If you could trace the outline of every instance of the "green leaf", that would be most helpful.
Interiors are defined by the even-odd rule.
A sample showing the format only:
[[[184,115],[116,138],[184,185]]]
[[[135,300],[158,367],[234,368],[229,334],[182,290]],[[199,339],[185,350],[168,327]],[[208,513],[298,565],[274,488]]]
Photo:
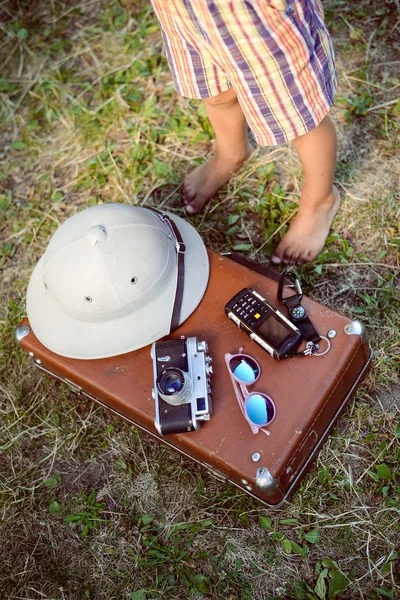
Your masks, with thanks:
[[[177,532],[183,530],[189,530],[195,532],[202,531],[214,523],[211,519],[207,519],[196,522],[178,523],[173,525],[169,533],[168,532],[168,537],[172,536]]]
[[[202,593],[206,593],[208,590],[208,585],[207,585],[209,582],[208,578],[204,575],[200,573],[198,573],[190,578],[197,591]]]
[[[93,506],[95,502],[96,498],[96,492],[95,488],[92,488],[90,493],[88,496],[87,501],[90,506]]]
[[[164,162],[157,159],[154,159],[152,169],[151,169],[154,174],[158,177],[166,176],[170,173],[171,169],[170,165]]]
[[[345,577],[342,572],[338,571],[334,571],[329,583],[328,598],[330,599],[334,599],[342,592],[347,588],[347,582]]]
[[[24,40],[26,39],[28,35],[28,31],[24,28],[20,28],[22,29],[19,29],[17,35],[19,39]]]
[[[372,589],[375,591],[381,596],[392,599],[393,600],[394,596],[392,591],[384,589],[385,588],[376,587]]]
[[[254,245],[250,244],[243,243],[241,244],[237,244],[233,246],[233,250],[238,251],[248,251],[252,249]]]
[[[333,569],[335,570],[339,570],[339,568],[337,562],[329,558],[326,558],[322,560],[322,566],[331,570]]]
[[[316,562],[314,569],[314,574],[319,576],[323,569],[322,570],[322,566],[321,562]]]
[[[380,479],[391,479],[394,477],[393,476],[388,466],[385,463],[381,463],[377,468],[377,474]]]
[[[297,518],[290,518],[288,519],[282,519],[278,522],[281,524],[298,524],[299,522]]]
[[[297,600],[305,600],[308,596],[307,592],[308,588],[307,584],[303,581],[295,581],[294,584],[294,588]]]
[[[368,475],[375,481],[377,482],[379,479],[377,475],[373,472],[369,470],[367,470]]]
[[[146,525],[150,523],[154,520],[155,516],[153,513],[147,513],[141,517],[141,520],[144,525]]]
[[[50,477],[44,481],[43,484],[50,489],[52,489],[56,488],[59,484],[59,480],[55,477]]]
[[[62,511],[62,508],[60,504],[55,500],[49,505],[49,509],[50,513],[54,516],[58,516]]]
[[[323,483],[328,480],[329,473],[328,469],[325,467],[323,467],[318,473],[318,479],[319,483]]]
[[[263,529],[268,529],[270,528],[272,523],[272,519],[268,517],[263,516],[259,516],[259,518],[260,524]]]
[[[392,561],[400,559],[400,552],[396,551],[395,551],[388,557],[388,561]]]
[[[139,590],[130,594],[130,600],[146,600],[146,594],[145,590]]]
[[[271,162],[256,168],[256,172],[262,180],[263,179],[267,179],[272,176],[275,172],[275,163]]]
[[[64,194],[62,192],[58,191],[54,194],[53,199],[54,200],[52,201],[57,202],[63,199],[64,198]]]
[[[396,427],[395,434],[397,438],[400,438],[400,422],[399,422]]]
[[[301,548],[301,553],[300,553],[303,559],[305,559],[309,551],[309,548],[307,544],[303,544],[305,545]]]
[[[378,27],[377,34],[380,35],[384,35],[386,31],[389,20],[388,16],[387,18],[386,16],[382,21],[379,28]]]
[[[272,190],[272,194],[279,195],[281,192],[282,194],[282,189],[279,184],[280,183],[275,183]]]
[[[115,27],[122,27],[127,23],[128,19],[128,15],[125,13],[116,17],[114,23]]]
[[[281,541],[281,545],[283,549],[287,554],[291,554],[292,550],[292,544],[290,540],[286,539],[285,539]]]
[[[327,590],[326,582],[325,580],[328,574],[328,569],[324,569],[320,574],[317,580],[316,586],[315,586],[314,590],[317,595],[321,600],[325,600],[326,596],[326,588]]]
[[[363,35],[363,30],[359,28],[354,28],[350,31],[349,35],[350,39],[357,41],[362,39]]]
[[[77,522],[81,520],[81,516],[79,515],[78,515],[71,514],[64,517],[64,522],[68,523],[72,523]]]
[[[228,229],[226,233],[227,233],[228,237],[229,236],[233,235],[239,231],[240,231],[240,226],[236,225],[234,225]]]
[[[303,555],[304,554],[304,550],[300,545],[293,541],[291,541],[291,547],[293,554]]]
[[[318,543],[320,540],[320,534],[318,529],[314,529],[304,535],[304,538],[308,541],[313,544]]]
[[[228,223],[229,225],[233,225],[235,223],[240,219],[240,215],[235,214],[231,214],[228,219]]]
[[[12,143],[12,147],[16,150],[21,150],[25,149],[26,146],[24,142],[22,141],[16,141]]]

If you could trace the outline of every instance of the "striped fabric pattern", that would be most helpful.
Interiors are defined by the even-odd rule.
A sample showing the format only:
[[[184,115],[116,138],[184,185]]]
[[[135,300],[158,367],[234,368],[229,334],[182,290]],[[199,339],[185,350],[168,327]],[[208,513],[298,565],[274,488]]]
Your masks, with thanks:
[[[258,144],[270,146],[285,143],[306,133],[318,125],[331,108],[337,83],[333,45],[324,23],[323,9],[319,0],[151,0],[160,24],[168,60],[177,92],[185,97],[202,99],[215,96],[231,88],[235,91],[249,126]]]

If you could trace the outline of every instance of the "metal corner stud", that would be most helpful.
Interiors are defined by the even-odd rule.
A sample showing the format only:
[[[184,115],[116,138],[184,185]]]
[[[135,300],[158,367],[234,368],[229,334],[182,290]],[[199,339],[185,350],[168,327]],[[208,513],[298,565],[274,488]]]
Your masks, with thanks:
[[[366,330],[364,326],[360,321],[356,320],[355,320],[345,326],[344,328],[344,332],[348,335],[360,335],[363,341],[366,341],[367,335]]]
[[[256,475],[256,479],[255,483],[257,488],[265,494],[270,495],[275,492],[278,487],[280,482],[280,478],[274,479],[267,468],[262,466],[257,469]]]
[[[14,334],[16,340],[20,345],[21,340],[25,337],[30,333],[30,328],[26,325],[21,325],[16,327]]]

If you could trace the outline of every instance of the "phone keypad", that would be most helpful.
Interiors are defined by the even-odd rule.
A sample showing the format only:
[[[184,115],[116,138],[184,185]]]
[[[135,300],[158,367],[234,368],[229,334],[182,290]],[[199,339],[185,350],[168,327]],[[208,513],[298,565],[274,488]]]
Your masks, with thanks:
[[[251,293],[247,293],[236,300],[232,307],[233,312],[249,327],[253,327],[268,310],[267,306],[263,303]]]

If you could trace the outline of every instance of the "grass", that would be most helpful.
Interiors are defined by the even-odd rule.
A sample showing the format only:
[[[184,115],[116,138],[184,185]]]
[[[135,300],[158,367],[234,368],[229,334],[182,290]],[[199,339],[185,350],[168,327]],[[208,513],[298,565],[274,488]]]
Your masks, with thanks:
[[[14,342],[13,331],[23,315],[27,281],[51,235],[66,218],[87,206],[111,201],[162,207],[184,216],[179,194],[183,175],[212,155],[214,136],[200,102],[180,98],[174,93],[157,25],[149,5],[133,1],[3,1],[0,7],[0,110],[1,118],[0,183],[1,356],[0,367],[0,550],[1,598],[14,599],[155,599],[159,598],[296,599],[392,599],[399,598],[399,527],[400,389],[399,198],[398,1],[325,1],[326,17],[335,42],[340,82],[333,114],[340,139],[336,177],[344,199],[325,249],[315,262],[300,269],[305,291],[327,305],[365,323],[374,349],[374,366],[290,504],[282,511],[267,510],[254,500],[215,479],[198,466],[154,442],[120,420],[36,372]],[[265,263],[296,210],[302,175],[294,150],[287,146],[275,149],[261,147],[204,212],[191,220],[208,246],[218,251],[236,250]]]

